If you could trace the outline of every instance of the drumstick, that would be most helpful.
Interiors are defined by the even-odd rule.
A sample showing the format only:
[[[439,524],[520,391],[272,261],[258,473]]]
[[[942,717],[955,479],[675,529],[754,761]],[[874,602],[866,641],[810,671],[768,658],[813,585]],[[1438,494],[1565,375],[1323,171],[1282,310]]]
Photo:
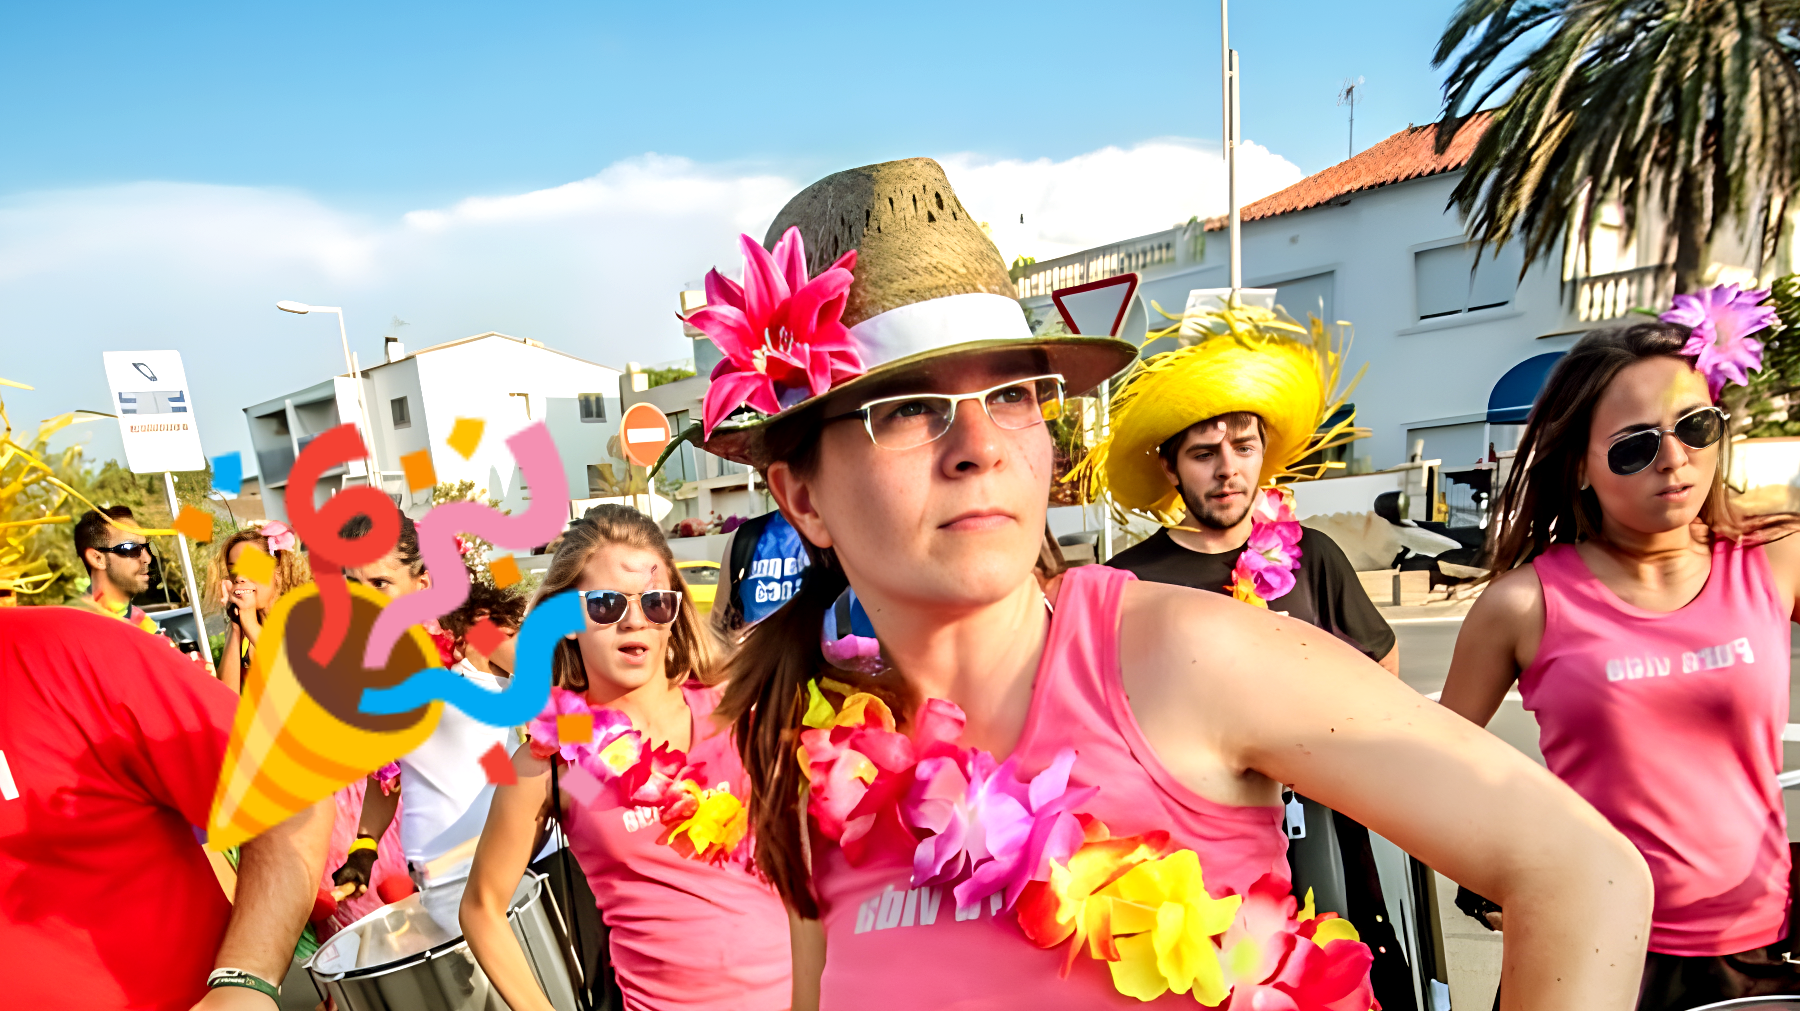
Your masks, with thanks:
[[[331,894],[334,900],[341,902],[355,892],[358,886],[354,883],[345,883],[332,889]]]

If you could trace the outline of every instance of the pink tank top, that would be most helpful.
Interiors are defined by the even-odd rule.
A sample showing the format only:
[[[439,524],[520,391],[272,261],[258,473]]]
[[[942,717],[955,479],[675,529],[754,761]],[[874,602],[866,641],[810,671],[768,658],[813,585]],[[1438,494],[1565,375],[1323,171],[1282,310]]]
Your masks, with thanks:
[[[1763,550],[1720,539],[1713,546],[1711,571],[1700,594],[1680,610],[1658,614],[1623,602],[1593,575],[1573,545],[1556,545],[1532,562],[1544,592],[1545,624],[1542,646],[1519,682],[1525,708],[1535,713],[1547,765],[1634,843],[1647,861],[1656,888],[1650,951],[1683,956],[1727,955],[1767,945],[1785,935],[1790,861],[1783,802],[1776,778],[1782,763],[1781,737],[1789,712],[1789,626]]]
[[[621,801],[613,781],[587,805],[567,793],[570,809],[569,847],[590,884],[610,936],[611,956],[627,1008],[648,1010],[701,1009],[768,1011],[787,1008],[791,1000],[791,956],[786,911],[778,896],[749,867],[752,843],[748,838],[731,860],[719,866],[684,857],[657,839],[663,830],[654,808],[636,808]],[[684,694],[693,717],[693,739],[687,755],[692,763],[704,763],[702,786],[727,785],[739,798],[748,798],[747,781],[729,731],[716,732],[707,718],[719,700],[718,690],[691,682]]]
[[[1280,807],[1233,807],[1209,801],[1176,782],[1157,759],[1138,727],[1121,682],[1118,641],[1121,590],[1133,574],[1099,565],[1071,569],[1063,580],[1017,749],[1021,777],[1031,777],[1050,765],[1060,747],[1078,750],[1069,785],[1101,788],[1082,810],[1106,823],[1116,837],[1166,829],[1176,845],[1197,851],[1209,893],[1242,892],[1269,871],[1288,878]],[[1064,949],[1041,950],[1023,935],[1014,916],[998,911],[999,896],[970,910],[958,910],[948,887],[911,888],[911,854],[880,852],[856,867],[815,831],[812,836],[815,885],[828,944],[820,1007],[825,1011],[879,1006],[889,1011],[1144,1006],[1115,990],[1106,962],[1078,957],[1068,978],[1060,978]],[[1166,993],[1154,1003],[1194,1008],[1193,996]]]

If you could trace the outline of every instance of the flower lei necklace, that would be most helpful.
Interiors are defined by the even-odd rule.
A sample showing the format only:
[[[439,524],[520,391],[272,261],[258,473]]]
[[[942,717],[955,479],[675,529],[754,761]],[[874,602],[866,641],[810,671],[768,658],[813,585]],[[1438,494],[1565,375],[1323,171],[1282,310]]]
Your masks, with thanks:
[[[734,855],[747,836],[748,820],[742,801],[724,788],[702,787],[704,763],[690,764],[685,753],[664,744],[649,748],[644,734],[633,726],[628,716],[614,709],[591,706],[582,694],[555,687],[544,711],[527,725],[532,753],[541,760],[557,756],[603,783],[618,782],[619,794],[635,805],[655,808],[665,831],[658,841],[674,848],[684,856],[717,864]]]
[[[1266,609],[1269,601],[1284,596],[1293,589],[1301,559],[1300,542],[1303,530],[1295,515],[1291,491],[1284,488],[1266,488],[1259,491],[1253,504],[1251,533],[1232,572],[1232,583],[1224,588],[1236,599]]]
[[[1098,787],[1069,787],[1076,751],[1064,747],[1048,768],[1025,782],[1018,777],[1015,757],[999,763],[987,751],[957,746],[966,718],[955,704],[931,698],[919,709],[911,735],[899,733],[889,707],[880,699],[829,679],[808,682],[798,760],[808,785],[808,810],[822,834],[838,844],[851,864],[860,865],[879,847],[912,852],[912,887],[947,885],[961,910],[1001,899],[1031,943],[1048,950],[1068,942],[1061,973],[1065,978],[1081,954],[1106,962],[1118,992],[1148,1002],[1167,992],[1191,993],[1201,1004],[1345,1011],[1368,1011],[1374,1002],[1368,975],[1372,957],[1351,924],[1330,912],[1314,915],[1311,892],[1300,910],[1283,877],[1267,873],[1244,893],[1215,898],[1205,887],[1198,854],[1174,846],[1165,830],[1115,839],[1102,821],[1075,810],[1098,794]],[[832,705],[824,691],[845,696],[841,706]]]

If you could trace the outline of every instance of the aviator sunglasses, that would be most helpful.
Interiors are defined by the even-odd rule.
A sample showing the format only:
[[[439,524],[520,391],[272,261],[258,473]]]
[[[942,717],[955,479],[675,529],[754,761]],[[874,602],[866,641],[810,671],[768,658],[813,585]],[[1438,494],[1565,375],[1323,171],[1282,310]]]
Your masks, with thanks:
[[[583,602],[588,619],[596,626],[606,626],[616,624],[624,618],[631,601],[636,600],[646,620],[653,624],[664,625],[674,621],[677,615],[682,594],[676,590],[648,590],[632,595],[613,590],[576,591]]]
[[[1672,434],[1687,448],[1698,450],[1713,446],[1723,437],[1729,415],[1720,408],[1710,406],[1695,410],[1677,420],[1669,429],[1652,428],[1624,435],[1614,440],[1607,449],[1607,465],[1615,475],[1626,476],[1637,474],[1651,465],[1660,453],[1664,434]]]
[[[831,421],[854,417],[860,417],[873,443],[880,448],[895,450],[911,449],[934,441],[946,434],[954,423],[958,407],[964,401],[977,401],[998,429],[1020,431],[1060,417],[1064,406],[1064,380],[1061,375],[1050,374],[1001,383],[985,390],[964,394],[908,394],[869,400],[858,409],[827,419]]]
[[[134,559],[140,557],[148,547],[148,543],[128,541],[109,546],[98,547],[95,549],[123,558]]]

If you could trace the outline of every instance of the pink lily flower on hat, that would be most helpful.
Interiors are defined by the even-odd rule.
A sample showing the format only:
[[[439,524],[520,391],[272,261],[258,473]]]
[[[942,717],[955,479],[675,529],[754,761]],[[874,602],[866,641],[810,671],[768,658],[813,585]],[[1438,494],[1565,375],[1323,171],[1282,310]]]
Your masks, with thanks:
[[[827,391],[839,381],[862,374],[866,370],[842,320],[857,254],[852,249],[813,279],[806,278],[804,243],[797,227],[786,230],[771,254],[749,235],[739,236],[745,259],[744,280],[741,286],[713,270],[706,276],[707,305],[686,318],[686,322],[707,334],[726,356],[713,371],[703,407],[704,437],[709,438],[717,424],[745,404],[768,416]]]
[[[1677,294],[1671,309],[1660,316],[1661,320],[1691,327],[1692,333],[1681,354],[1697,356],[1695,367],[1706,377],[1710,394],[1716,400],[1726,383],[1748,385],[1748,371],[1761,369],[1764,344],[1750,336],[1779,322],[1778,315],[1772,307],[1760,304],[1770,296],[1770,290],[1742,290],[1735,284],[1724,284],[1693,294]]]

